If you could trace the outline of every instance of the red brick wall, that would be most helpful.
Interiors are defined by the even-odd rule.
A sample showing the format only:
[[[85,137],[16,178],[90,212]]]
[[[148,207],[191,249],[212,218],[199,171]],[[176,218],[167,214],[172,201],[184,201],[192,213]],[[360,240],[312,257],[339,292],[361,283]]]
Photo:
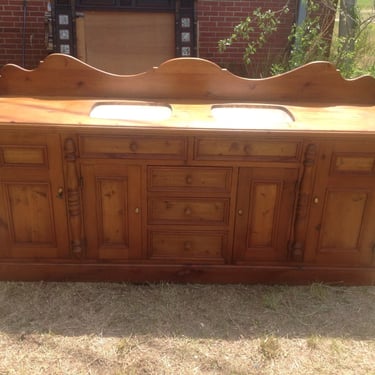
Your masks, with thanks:
[[[23,43],[23,27],[24,15],[23,0],[0,0],[0,66],[8,63],[12,63],[23,66],[28,69],[35,68],[38,64],[47,54],[44,39],[44,14],[47,9],[47,4],[48,0],[27,0],[25,31],[25,40]]]
[[[197,0],[198,36],[198,45],[199,57],[209,59],[228,69],[238,74],[246,74],[242,60],[245,44],[237,43],[228,48],[226,52],[222,53],[218,52],[218,40],[229,37],[232,33],[233,27],[241,21],[255,9],[259,7],[265,10],[270,9],[275,10],[280,10],[285,4],[287,0],[257,0],[253,1],[245,0],[230,1],[216,0]],[[288,44],[288,36],[295,20],[296,8],[296,2],[291,1],[289,5],[289,13],[283,16],[282,22],[278,27],[278,31],[271,37],[267,46],[259,50],[253,60],[250,69],[250,75],[257,75],[273,58],[282,55]]]
[[[280,10],[287,0],[237,0],[233,1],[217,0],[197,0],[196,5],[196,11],[198,22],[198,53],[200,57],[209,59],[238,74],[245,74],[242,61],[244,45],[238,44],[229,48],[226,53],[219,53],[217,45],[218,41],[230,35],[234,25],[238,23],[256,8]],[[48,0],[27,0],[25,39],[23,47],[23,0],[0,0],[0,66],[7,63],[13,63],[23,66],[28,69],[34,68],[47,54],[44,38],[44,14],[47,8]],[[259,50],[252,64],[253,71],[258,71],[268,63],[270,56],[276,56],[281,54],[287,46],[287,38],[296,13],[295,2],[290,2],[290,12],[283,17],[283,21],[276,34],[272,37],[268,46]]]

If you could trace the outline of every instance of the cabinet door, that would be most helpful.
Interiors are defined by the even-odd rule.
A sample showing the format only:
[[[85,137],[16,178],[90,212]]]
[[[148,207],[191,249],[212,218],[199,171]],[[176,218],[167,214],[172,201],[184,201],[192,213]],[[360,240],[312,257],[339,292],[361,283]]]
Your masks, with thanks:
[[[294,209],[295,193],[295,188],[298,177],[298,170],[290,168],[240,168],[238,187],[237,211],[236,215],[234,249],[234,260],[238,262],[245,261],[281,261],[287,258],[288,243]]]
[[[15,135],[8,133],[2,133],[0,139],[0,257],[5,258],[33,258],[31,259],[66,257],[69,253],[69,246],[65,197],[59,137],[52,135],[37,135],[33,134]]]
[[[313,192],[307,236],[305,261],[325,264],[346,265],[350,266],[371,264],[373,261],[375,242],[375,144],[347,142],[331,144],[322,144],[320,152],[320,158],[317,168],[317,175]]]
[[[84,162],[81,167],[83,182],[83,188],[84,222],[87,246],[87,254],[88,258],[115,259],[139,259],[141,252],[141,176],[140,167],[114,163],[108,164],[95,164],[88,162]]]

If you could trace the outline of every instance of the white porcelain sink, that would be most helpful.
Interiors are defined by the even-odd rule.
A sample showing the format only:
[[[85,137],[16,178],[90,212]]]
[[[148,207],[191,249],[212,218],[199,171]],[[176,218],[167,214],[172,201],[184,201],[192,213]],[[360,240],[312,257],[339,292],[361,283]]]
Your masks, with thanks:
[[[108,103],[103,104],[98,104],[94,106],[90,113],[90,117],[104,119],[122,120],[135,121],[145,121],[150,122],[166,120],[171,116],[172,112],[172,108],[168,105],[142,104],[130,104]]]
[[[251,128],[265,128],[280,125],[285,125],[294,122],[294,116],[285,108],[280,106],[268,105],[227,104],[223,105],[215,105],[211,107],[211,114],[218,123],[226,124],[227,125],[232,124],[235,126],[241,126]]]

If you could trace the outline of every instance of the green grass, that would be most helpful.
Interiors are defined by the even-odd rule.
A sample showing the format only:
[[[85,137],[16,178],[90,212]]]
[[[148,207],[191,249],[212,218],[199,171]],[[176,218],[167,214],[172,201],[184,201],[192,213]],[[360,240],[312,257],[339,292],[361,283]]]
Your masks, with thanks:
[[[374,0],[357,0],[357,6],[361,9],[374,9]]]

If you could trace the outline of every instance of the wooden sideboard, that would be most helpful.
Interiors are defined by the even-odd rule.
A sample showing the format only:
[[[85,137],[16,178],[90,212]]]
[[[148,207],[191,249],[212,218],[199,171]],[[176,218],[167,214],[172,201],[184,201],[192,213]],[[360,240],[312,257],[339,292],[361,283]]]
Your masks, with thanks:
[[[71,57],[57,54],[50,56],[32,72],[10,64],[2,68],[0,80],[0,280],[65,280],[153,282],[304,283],[317,281],[351,284],[373,284],[375,280],[375,79],[367,76],[347,82],[329,63],[313,63],[279,76],[257,80],[237,77],[206,60],[190,58],[173,59],[143,74],[128,76],[115,76],[95,69]],[[110,111],[108,118],[90,116],[91,109],[103,105],[141,108],[141,113],[158,106],[170,111],[170,115],[159,120],[140,118],[119,118]],[[213,116],[213,108],[230,108],[228,117]],[[273,114],[287,116],[289,120],[273,118]]]

